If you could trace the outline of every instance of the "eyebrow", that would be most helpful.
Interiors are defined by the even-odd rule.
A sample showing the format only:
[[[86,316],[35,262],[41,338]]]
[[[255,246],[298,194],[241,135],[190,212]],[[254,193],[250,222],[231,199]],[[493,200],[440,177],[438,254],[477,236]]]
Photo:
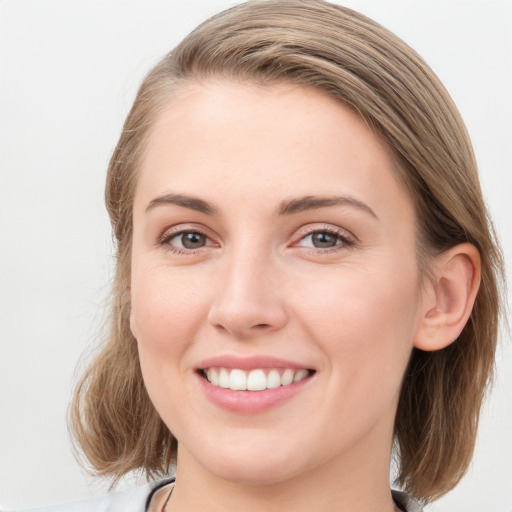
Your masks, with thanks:
[[[209,215],[214,215],[218,213],[216,208],[210,203],[201,199],[183,194],[174,194],[170,193],[156,198],[151,201],[146,208],[146,213],[158,206],[169,205],[175,205],[194,210]]]
[[[374,211],[365,203],[355,198],[348,196],[304,196],[299,198],[289,200],[281,202],[278,211],[278,215],[289,215],[305,211],[327,207],[348,205],[369,214],[378,220],[378,217]]]
[[[355,198],[348,196],[304,196],[298,198],[282,201],[277,210],[277,215],[282,216],[291,215],[296,213],[333,206],[350,206],[365,212],[377,219],[379,218],[372,209],[365,203]],[[146,213],[159,206],[170,205],[175,205],[194,210],[209,215],[214,215],[218,214],[218,210],[210,203],[199,198],[183,194],[176,194],[170,193],[155,198],[150,202],[146,208]]]

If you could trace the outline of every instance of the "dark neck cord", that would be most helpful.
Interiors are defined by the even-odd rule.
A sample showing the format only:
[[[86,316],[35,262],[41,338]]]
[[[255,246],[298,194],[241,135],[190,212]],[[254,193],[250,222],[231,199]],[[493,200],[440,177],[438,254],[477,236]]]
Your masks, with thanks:
[[[173,485],[170,492],[167,497],[162,507],[161,512],[166,512],[166,508],[169,501],[173,492],[174,488],[174,483]]]

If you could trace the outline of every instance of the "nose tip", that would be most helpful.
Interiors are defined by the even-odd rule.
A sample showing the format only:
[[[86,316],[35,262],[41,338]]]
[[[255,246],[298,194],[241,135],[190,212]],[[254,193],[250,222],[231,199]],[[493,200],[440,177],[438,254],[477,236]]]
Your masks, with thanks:
[[[247,338],[269,333],[282,328],[287,323],[287,315],[277,287],[269,275],[269,269],[260,273],[256,272],[252,269],[232,268],[228,277],[224,279],[219,291],[216,295],[209,312],[208,319],[209,323],[221,332],[228,333],[238,338]]]
[[[279,329],[286,323],[285,313],[279,306],[268,301],[260,305],[255,302],[237,301],[234,307],[229,307],[225,300],[211,308],[209,319],[210,324],[214,326],[217,330],[230,334],[238,338],[246,338],[268,333]]]

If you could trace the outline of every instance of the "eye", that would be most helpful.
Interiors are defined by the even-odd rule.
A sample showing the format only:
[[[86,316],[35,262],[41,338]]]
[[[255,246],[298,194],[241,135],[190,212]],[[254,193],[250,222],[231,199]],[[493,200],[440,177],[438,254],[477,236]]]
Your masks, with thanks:
[[[354,241],[343,233],[330,229],[322,229],[320,230],[316,230],[309,233],[302,237],[295,245],[296,246],[324,250],[335,249],[343,247],[354,246]]]
[[[190,229],[188,230],[183,230],[165,233],[159,241],[159,245],[164,246],[170,250],[177,253],[187,253],[190,251],[197,251],[207,246],[211,246],[215,245],[209,237],[200,231]]]
[[[192,249],[197,249],[202,247],[206,245],[207,238],[204,234],[197,232],[183,232],[172,237],[168,242],[172,244],[181,248]]]
[[[316,248],[330,248],[334,247],[338,244],[340,236],[327,232],[316,232],[306,236],[301,240],[303,243],[307,241],[311,245]]]

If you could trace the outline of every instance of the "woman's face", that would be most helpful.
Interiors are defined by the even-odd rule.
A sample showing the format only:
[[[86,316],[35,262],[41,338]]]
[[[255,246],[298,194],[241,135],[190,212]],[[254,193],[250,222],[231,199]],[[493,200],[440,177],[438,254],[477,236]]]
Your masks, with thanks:
[[[255,483],[283,481],[322,467],[362,468],[387,472],[398,395],[419,320],[420,291],[415,242],[415,218],[412,203],[396,181],[391,153],[359,117],[340,104],[314,90],[295,86],[261,87],[222,82],[187,87],[162,113],[151,132],[135,195],[131,293],[131,328],[138,342],[142,370],[149,395],[162,418],[179,441],[178,464],[233,481]]]

